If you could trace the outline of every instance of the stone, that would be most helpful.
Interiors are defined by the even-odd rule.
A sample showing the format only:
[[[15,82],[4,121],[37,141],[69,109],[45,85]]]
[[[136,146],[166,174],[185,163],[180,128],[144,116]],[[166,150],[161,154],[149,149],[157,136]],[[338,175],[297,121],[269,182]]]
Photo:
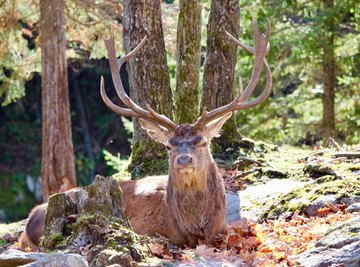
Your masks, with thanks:
[[[304,212],[309,216],[314,216],[316,215],[319,208],[323,208],[324,207],[329,203],[334,204],[337,202],[337,198],[336,195],[323,195],[319,197],[309,205],[309,206],[304,209]]]
[[[347,206],[346,212],[351,212],[349,213],[356,212],[360,212],[360,203],[358,202],[351,204],[348,208]]]
[[[0,267],[26,266],[27,267],[41,267],[49,266],[56,267],[86,267],[89,265],[86,261],[82,256],[75,254],[56,253],[52,254],[40,253],[33,253],[35,252],[28,253],[13,249],[9,249],[0,255]]]
[[[45,233],[42,239],[41,246],[45,252],[60,250],[82,255],[90,266],[106,266],[112,264],[119,264],[122,266],[136,266],[137,262],[143,261],[150,253],[148,246],[146,244],[146,237],[140,237],[132,231],[130,224],[126,215],[121,190],[118,181],[111,177],[103,177],[99,175],[95,177],[94,183],[88,186],[57,194],[50,197],[47,212],[45,225]]]
[[[87,267],[88,265],[87,261],[81,256],[77,254],[76,254],[54,253],[56,254],[46,254],[46,256],[34,262],[33,262],[22,266],[25,267],[49,267],[47,266],[56,267]]]
[[[226,221],[228,222],[238,220],[245,217],[256,221],[260,219],[261,215],[264,213],[264,209],[268,203],[270,203],[279,196],[290,192],[294,189],[304,184],[301,182],[288,179],[271,179],[271,180],[263,184],[248,187],[244,190],[238,193],[227,193],[226,197],[227,203],[227,214]]]
[[[323,238],[318,241],[313,249],[311,249],[299,255],[297,261],[301,266],[312,267],[338,266],[355,267],[360,266],[360,217],[357,217],[342,224],[328,231]]]

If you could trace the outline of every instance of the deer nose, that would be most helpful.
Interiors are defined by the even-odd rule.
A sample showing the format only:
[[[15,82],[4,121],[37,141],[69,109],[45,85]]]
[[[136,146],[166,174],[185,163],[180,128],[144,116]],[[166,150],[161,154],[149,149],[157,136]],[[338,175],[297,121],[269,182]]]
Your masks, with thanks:
[[[191,165],[193,161],[192,158],[192,157],[185,155],[181,156],[177,159],[177,164],[182,167],[187,167]]]

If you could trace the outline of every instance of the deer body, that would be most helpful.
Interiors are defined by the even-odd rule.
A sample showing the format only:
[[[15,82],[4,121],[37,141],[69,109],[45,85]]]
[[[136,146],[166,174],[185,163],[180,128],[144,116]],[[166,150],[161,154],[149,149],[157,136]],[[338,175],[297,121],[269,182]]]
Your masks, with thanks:
[[[228,37],[238,45],[255,56],[255,61],[251,79],[244,92],[240,81],[239,94],[233,101],[226,105],[207,112],[205,107],[200,117],[195,123],[178,125],[163,115],[156,113],[148,104],[144,110],[130,99],[124,90],[119,72],[122,65],[137,54],[146,41],[146,36],[135,49],[120,59],[116,59],[114,36],[112,31],[109,39],[104,39],[105,44],[108,52],[112,78],[117,94],[127,108],[115,105],[108,97],[105,91],[103,76],[101,79],[100,90],[103,101],[112,111],[122,116],[131,116],[137,118],[140,124],[152,139],[165,145],[168,150],[170,171],[168,176],[150,177],[135,181],[122,182],[120,186],[122,188],[126,212],[132,226],[137,233],[142,234],[154,235],[159,234],[169,238],[175,245],[187,245],[193,247],[197,244],[198,239],[205,239],[211,241],[217,234],[222,233],[225,229],[226,206],[224,185],[210,151],[210,142],[218,133],[222,126],[234,111],[251,108],[264,102],[271,92],[272,79],[271,72],[265,57],[269,50],[270,24],[269,19],[265,35],[261,34],[257,25],[257,21],[253,17],[253,24],[254,48],[241,43],[227,32]],[[20,241],[23,247],[27,245],[37,245],[40,236],[44,231],[46,205],[43,204],[34,209],[30,214],[29,222]],[[255,99],[248,100],[256,86],[263,66],[265,66],[267,81],[263,93]]]
[[[217,209],[210,208],[209,200],[214,203],[213,197],[208,194],[217,191],[217,187],[202,193],[196,189],[192,190],[194,194],[178,193],[168,189],[172,187],[169,182],[169,176],[154,176],[145,178],[140,180],[126,181],[119,183],[122,190],[127,215],[131,225],[135,232],[139,234],[152,236],[161,235],[167,237],[170,241],[176,245],[187,245],[193,248],[199,239],[212,238],[215,233],[220,233],[224,230],[226,210],[225,195],[219,194],[222,201],[216,205],[211,205]],[[20,244],[23,249],[29,247],[35,250],[39,243],[40,237],[44,234],[47,202],[34,208],[29,217],[29,221],[23,234],[20,239]],[[218,191],[225,194],[223,184],[221,183],[217,185],[222,190]],[[72,190],[66,192],[72,197]]]

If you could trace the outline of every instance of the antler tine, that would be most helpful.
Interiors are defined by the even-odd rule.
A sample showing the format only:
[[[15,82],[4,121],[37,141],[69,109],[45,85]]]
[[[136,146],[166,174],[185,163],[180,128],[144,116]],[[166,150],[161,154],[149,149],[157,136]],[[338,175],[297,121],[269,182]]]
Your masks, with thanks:
[[[132,111],[131,116],[140,117],[153,122],[170,130],[176,129],[177,125],[169,119],[163,115],[158,114],[154,111],[150,112],[142,108],[132,101],[126,93],[123,86],[119,72],[122,65],[130,59],[134,57],[140,50],[144,44],[148,36],[145,36],[135,49],[130,52],[119,60],[118,61],[116,57],[115,46],[114,33],[112,28],[111,33],[109,39],[103,38],[107,49],[109,60],[112,78],[116,92],[119,97],[126,106]],[[109,106],[109,100],[107,102],[108,107],[114,108],[114,104]]]
[[[243,100],[247,100],[253,92],[259,79],[260,74],[263,66],[264,60],[264,58],[268,51],[268,46],[270,35],[270,30],[271,28],[269,19],[267,19],[267,30],[264,37],[262,34],[261,35],[255,16],[253,16],[253,24],[254,22],[253,29],[254,47],[254,51],[253,53],[255,56],[254,68],[253,69],[251,79],[245,90],[243,94]]]
[[[215,109],[209,112],[203,112],[200,118],[194,124],[195,128],[202,129],[211,121],[216,119],[229,112],[237,110],[249,108],[261,103],[267,98],[270,93],[272,82],[271,72],[265,57],[268,52],[270,47],[268,42],[270,37],[270,30],[271,28],[269,19],[267,19],[267,29],[264,37],[260,32],[256,18],[253,15],[253,28],[254,48],[240,42],[236,38],[226,31],[229,38],[246,51],[255,55],[254,67],[252,73],[251,79],[244,92],[242,89],[242,83],[240,77],[240,87],[238,96],[233,101],[226,105]],[[264,91],[260,97],[251,101],[245,102],[253,92],[259,79],[262,68],[265,63],[267,76],[267,83]]]
[[[103,76],[101,76],[100,86],[100,90],[101,96],[105,104],[114,112],[119,115],[124,116],[138,116],[136,113],[129,109],[123,108],[116,105],[109,99],[105,91],[104,80]]]
[[[238,104],[235,109],[238,110],[242,110],[251,108],[262,103],[267,99],[270,94],[272,85],[272,76],[270,68],[266,59],[264,57],[264,63],[266,71],[266,75],[267,79],[265,88],[262,94],[257,98],[249,101],[243,102],[238,103]]]

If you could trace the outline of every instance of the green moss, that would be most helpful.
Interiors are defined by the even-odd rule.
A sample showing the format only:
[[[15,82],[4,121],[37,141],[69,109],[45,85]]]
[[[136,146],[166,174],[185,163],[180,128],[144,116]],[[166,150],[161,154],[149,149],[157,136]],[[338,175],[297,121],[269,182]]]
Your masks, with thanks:
[[[56,233],[45,237],[46,236],[42,236],[40,239],[40,246],[42,247],[46,247],[46,248],[51,250],[56,248],[59,245],[64,245],[64,242],[66,242],[65,238],[60,234]]]
[[[360,181],[356,178],[349,178],[345,180],[341,179],[320,184],[316,187],[313,190],[316,195],[322,195],[335,194],[338,198],[346,196],[351,197],[356,195],[360,195]]]
[[[296,188],[290,192],[281,195],[276,199],[269,206],[265,208],[263,213],[260,217],[260,221],[261,220],[273,219],[277,217],[281,214],[287,211],[292,211],[301,210],[309,204],[309,200],[306,197],[304,198],[311,189],[311,184],[308,185],[300,188]]]
[[[277,217],[281,214],[287,211],[293,212],[291,211],[302,210],[309,205],[321,196],[326,195],[335,195],[339,201],[342,197],[353,197],[360,194],[360,183],[357,179],[349,178],[345,180],[340,180],[330,181],[319,184],[311,182],[300,188],[297,188],[286,194],[282,194],[272,202],[269,206],[265,207],[263,214],[261,216],[260,220],[273,219]]]
[[[168,156],[167,152],[165,148],[162,144],[157,143],[153,141],[134,143],[132,152],[131,161],[128,169],[131,174],[132,178],[139,178],[143,177],[147,175],[157,175],[164,174],[168,173]]]

